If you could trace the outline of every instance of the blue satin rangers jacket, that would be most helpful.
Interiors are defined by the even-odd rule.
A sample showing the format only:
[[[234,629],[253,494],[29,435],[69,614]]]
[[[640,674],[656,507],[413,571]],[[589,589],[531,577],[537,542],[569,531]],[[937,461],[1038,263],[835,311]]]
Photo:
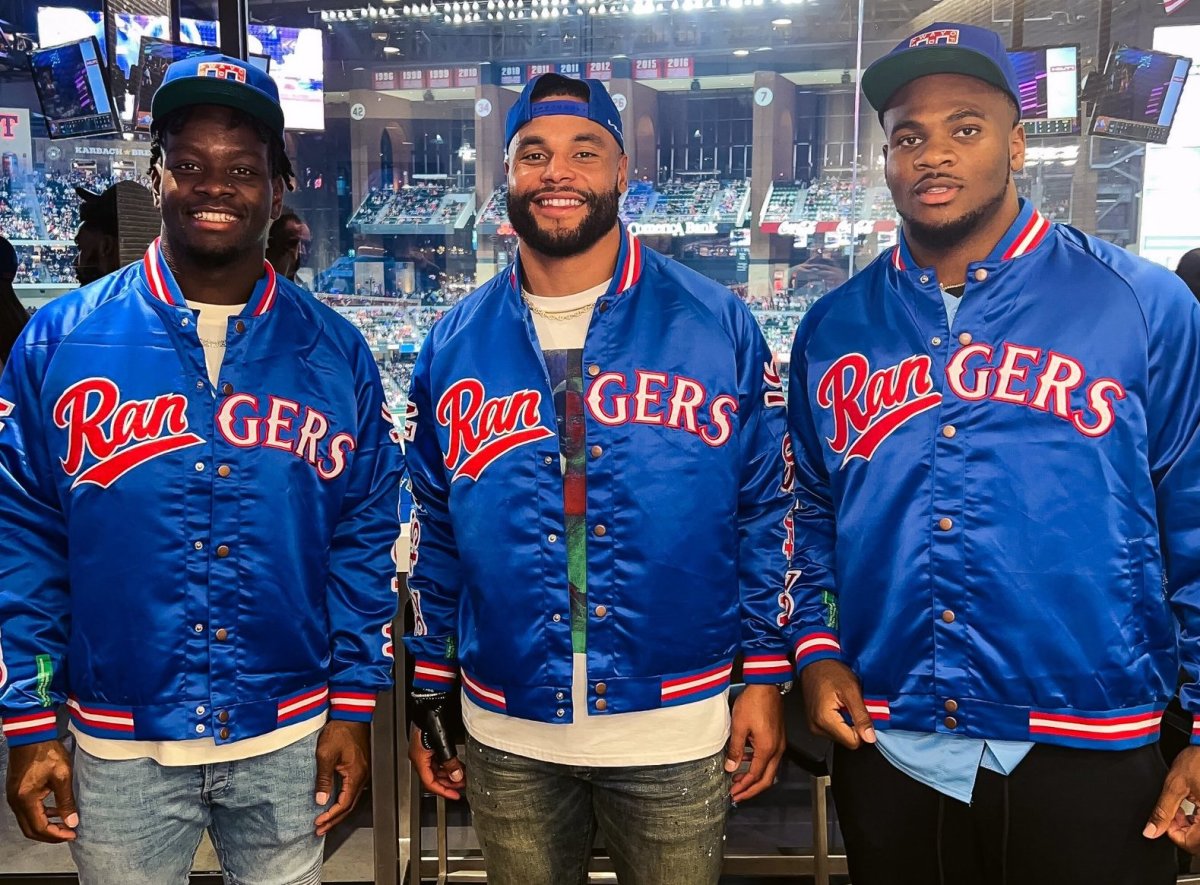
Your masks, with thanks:
[[[211,386],[193,316],[154,243],[143,260],[40,309],[13,350],[0,383],[0,710],[5,735],[14,746],[55,737],[55,706],[66,702],[76,727],[99,738],[178,740],[207,736],[226,744],[330,711],[331,718],[369,721],[378,692],[391,684],[391,623],[396,603],[391,547],[399,529],[400,440],[386,413],[378,371],[364,341],[349,324],[267,266],[245,310],[230,321],[219,385]]]
[[[409,581],[416,626],[404,639],[416,660],[415,685],[446,689],[461,674],[464,689],[477,705],[513,716],[552,723],[692,702],[726,690],[735,656],[742,652],[747,682],[784,682],[791,672],[784,626],[790,606],[784,587],[789,541],[790,479],[785,473],[785,401],[775,363],[752,315],[727,289],[653,252],[622,231],[622,243],[611,287],[597,302],[583,352],[587,463],[588,711],[572,709],[572,650],[562,478],[553,391],[529,311],[520,296],[519,261],[450,310],[428,335],[416,363],[407,418],[408,464],[414,495]]]
[[[857,674],[876,727],[1120,750],[1154,742],[1182,660],[1189,680],[1181,695],[1186,709],[1200,712],[1200,393],[1200,307],[1180,280],[1162,268],[1044,217],[1024,202],[1018,219],[987,260],[970,265],[962,304],[950,331],[935,272],[918,266],[903,241],[810,310],[796,336],[790,369],[789,422],[795,446],[798,496],[793,584],[798,667],[825,658],[843,659]]]

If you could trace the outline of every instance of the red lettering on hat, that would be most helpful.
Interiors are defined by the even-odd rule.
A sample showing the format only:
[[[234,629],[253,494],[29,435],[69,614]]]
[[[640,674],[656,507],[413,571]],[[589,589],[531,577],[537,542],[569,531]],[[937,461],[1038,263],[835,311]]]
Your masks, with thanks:
[[[247,79],[246,70],[242,67],[225,62],[203,62],[198,65],[197,76],[211,77],[220,79],[233,80],[245,84]]]
[[[954,45],[958,44],[960,31],[956,29],[938,29],[919,34],[911,39],[909,44],[910,48],[926,45],[935,45],[939,44]]]

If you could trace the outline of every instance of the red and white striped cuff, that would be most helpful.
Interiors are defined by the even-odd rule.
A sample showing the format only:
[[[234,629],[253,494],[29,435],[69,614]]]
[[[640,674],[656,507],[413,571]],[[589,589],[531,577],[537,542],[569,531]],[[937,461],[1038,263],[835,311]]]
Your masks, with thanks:
[[[826,630],[807,632],[796,642],[794,652],[796,667],[798,671],[804,667],[819,660],[831,659],[840,660],[841,656],[840,642],[835,634]]]
[[[744,682],[748,684],[777,684],[789,681],[792,677],[792,666],[786,654],[769,654],[767,655],[748,655],[744,658],[742,668]]]
[[[55,739],[56,733],[56,716],[54,710],[42,709],[36,712],[5,717],[2,725],[3,734],[10,746],[17,746]]]
[[[455,665],[441,662],[418,659],[415,661],[413,685],[416,688],[424,688],[442,691],[448,690],[452,687],[458,676],[458,669]]]
[[[373,714],[376,704],[376,694],[372,692],[352,689],[330,689],[330,718],[337,720],[369,722]]]

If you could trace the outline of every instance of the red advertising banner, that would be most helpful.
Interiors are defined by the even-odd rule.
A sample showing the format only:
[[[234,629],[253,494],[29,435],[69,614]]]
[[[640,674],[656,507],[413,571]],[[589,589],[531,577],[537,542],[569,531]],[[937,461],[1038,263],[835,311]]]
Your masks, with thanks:
[[[458,87],[465,87],[478,86],[480,83],[480,74],[478,66],[468,66],[454,68],[454,85]]]
[[[609,81],[612,77],[612,61],[600,61],[598,62],[589,62],[587,66],[587,78],[596,79],[603,81]]]
[[[396,88],[396,71],[383,71],[377,70],[373,72],[373,88],[377,90],[390,90]]]
[[[527,65],[527,76],[529,80],[534,77],[542,74],[554,72],[554,64],[550,63],[538,63]]]
[[[448,88],[451,86],[452,78],[450,68],[437,68],[426,71],[426,82],[427,88],[433,89]]]
[[[673,57],[666,60],[666,78],[671,79],[691,79],[694,75],[694,65],[692,57]]]
[[[404,89],[422,89],[426,88],[425,70],[404,70],[400,72],[400,79],[399,88]]]
[[[634,61],[633,72],[633,76],[635,80],[646,80],[659,79],[663,78],[663,59],[638,59]]]

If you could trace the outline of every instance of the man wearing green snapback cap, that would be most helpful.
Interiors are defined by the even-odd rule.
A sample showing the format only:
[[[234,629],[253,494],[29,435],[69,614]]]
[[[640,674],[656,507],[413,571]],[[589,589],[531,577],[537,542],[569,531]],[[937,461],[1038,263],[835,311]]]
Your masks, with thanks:
[[[87,885],[185,885],[200,838],[208,830],[227,881],[250,885],[311,885],[321,880],[324,835],[350,813],[368,777],[369,727],[377,693],[391,685],[391,626],[396,600],[390,549],[397,534],[401,459],[374,359],[358,331],[265,263],[267,234],[291,178],[277,89],[268,75],[237,59],[212,54],[173,63],[153,101],[151,177],[163,227],[142,260],[47,305],[19,341],[0,388],[0,538],[28,540],[25,549],[0,546],[0,713],[11,750],[7,796],[23,831],[32,840],[67,843]],[[56,738],[54,707],[70,708],[74,758]]]
[[[1185,795],[1200,796],[1200,749],[1185,749],[1168,775],[1155,741],[1181,663],[1193,681],[1200,675],[1200,546],[1197,537],[1200,402],[1191,374],[1200,357],[1200,308],[1166,270],[1048,219],[1018,195],[1013,176],[1025,163],[1019,86],[999,35],[971,25],[940,21],[906,38],[864,73],[862,89],[884,125],[887,182],[903,225],[900,243],[807,312],[793,347],[788,409],[797,476],[794,626],[801,632],[796,656],[811,726],[836,740],[831,780],[855,885],[1164,885],[1174,880],[1172,842],[1195,850],[1200,832],[1178,809]],[[1182,691],[1185,707],[1200,710],[1195,682]]]

